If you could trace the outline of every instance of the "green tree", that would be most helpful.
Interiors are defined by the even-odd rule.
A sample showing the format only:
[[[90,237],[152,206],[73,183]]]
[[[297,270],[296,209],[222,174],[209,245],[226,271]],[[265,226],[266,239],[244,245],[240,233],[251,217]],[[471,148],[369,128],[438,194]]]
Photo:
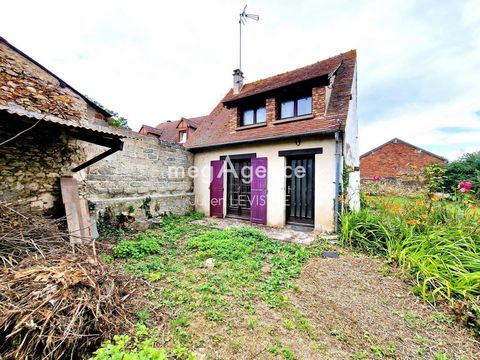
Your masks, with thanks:
[[[469,153],[465,154],[457,160],[451,162],[446,165],[445,180],[445,186],[447,190],[458,188],[458,184],[463,181],[470,181],[474,186],[473,190],[478,194],[480,194],[480,151],[477,152]]]
[[[84,95],[98,106],[110,114],[111,114],[112,119],[107,123],[112,126],[125,128],[131,130],[131,129],[128,124],[128,119],[119,115],[118,113],[114,111],[109,109],[97,101],[86,95]]]

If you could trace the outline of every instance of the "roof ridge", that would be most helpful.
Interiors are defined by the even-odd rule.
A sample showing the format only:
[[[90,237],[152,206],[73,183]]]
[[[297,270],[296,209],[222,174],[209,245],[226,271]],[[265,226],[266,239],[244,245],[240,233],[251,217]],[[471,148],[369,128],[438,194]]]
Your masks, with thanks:
[[[352,49],[348,51],[343,53],[342,53],[317,61],[313,63],[290,70],[273,75],[269,76],[247,83],[244,84],[244,86],[249,85],[256,84],[254,83],[260,82],[273,78],[277,76],[284,75],[303,69],[316,65],[320,63],[326,62],[333,59],[351,53],[355,53],[356,55],[356,49]]]

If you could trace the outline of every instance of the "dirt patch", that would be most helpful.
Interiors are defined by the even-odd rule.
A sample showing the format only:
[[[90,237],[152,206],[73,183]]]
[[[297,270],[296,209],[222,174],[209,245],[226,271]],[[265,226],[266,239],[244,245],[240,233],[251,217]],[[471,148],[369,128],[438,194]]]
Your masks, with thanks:
[[[452,359],[460,359],[462,355],[469,359],[477,358],[480,350],[479,342],[464,328],[454,323],[452,319],[424,303],[410,292],[410,287],[400,278],[385,274],[385,269],[380,261],[365,257],[354,257],[349,253],[345,253],[337,259],[314,258],[308,263],[298,281],[299,291],[290,294],[291,303],[299,309],[312,324],[325,345],[324,359],[345,359],[363,353],[370,357],[374,357],[374,351],[399,359],[434,358],[435,354],[444,353]]]
[[[187,329],[192,336],[192,348],[198,359],[371,359],[382,357],[396,359],[435,359],[442,354],[448,355],[437,359],[476,359],[480,349],[479,342],[464,328],[454,322],[452,318],[423,303],[420,298],[411,294],[409,286],[400,278],[388,273],[388,267],[378,260],[345,252],[336,259],[314,258],[308,262],[300,278],[295,282],[298,288],[287,293],[289,303],[275,310],[259,299],[250,309],[232,305],[226,312],[223,321],[209,321],[200,316],[192,319]]]

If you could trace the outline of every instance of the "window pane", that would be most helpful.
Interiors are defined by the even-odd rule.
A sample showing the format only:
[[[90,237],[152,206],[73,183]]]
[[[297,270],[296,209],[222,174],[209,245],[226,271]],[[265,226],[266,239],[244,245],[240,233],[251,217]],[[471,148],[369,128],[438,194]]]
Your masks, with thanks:
[[[185,143],[187,139],[187,135],[186,131],[180,131],[180,143]]]
[[[243,112],[242,119],[242,125],[249,125],[253,124],[254,120],[254,110],[247,110]]]
[[[256,111],[256,122],[258,123],[262,123],[266,122],[266,108],[264,107],[259,107]]]
[[[285,101],[287,102],[282,102],[281,105],[280,118],[286,118],[293,117],[294,115],[294,101]]]
[[[304,97],[306,98],[302,98],[298,99],[297,106],[297,115],[299,116],[309,114],[313,113],[312,112],[312,98],[310,97]]]

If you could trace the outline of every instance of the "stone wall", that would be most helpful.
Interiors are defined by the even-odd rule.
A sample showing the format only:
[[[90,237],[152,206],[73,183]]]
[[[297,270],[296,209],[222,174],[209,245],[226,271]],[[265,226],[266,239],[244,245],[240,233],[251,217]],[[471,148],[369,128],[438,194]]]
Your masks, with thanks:
[[[128,211],[130,207],[135,207],[135,218],[140,219],[167,213],[183,214],[193,210],[193,181],[187,174],[187,168],[193,164],[193,155],[180,146],[144,136],[139,139],[124,139],[124,149],[73,175],[79,182],[82,195],[93,205],[92,209],[98,217],[108,206],[116,214]],[[72,175],[71,169],[107,149],[102,147],[77,140],[55,126],[44,124],[39,124],[31,130],[0,147],[0,199],[9,201],[22,200],[30,204],[32,208],[54,216],[63,216],[59,178],[64,175]],[[11,119],[12,115],[7,119],[4,114],[0,114],[0,142],[10,138],[31,126],[31,123]],[[171,171],[178,168],[179,172]]]
[[[193,180],[187,175],[187,170],[193,163],[193,155],[181,146],[145,136],[141,140],[129,139],[124,139],[124,149],[108,157],[80,172],[78,179],[81,184],[82,192],[90,203],[93,210],[99,216],[109,208],[116,214],[134,209],[135,218],[142,219],[169,213],[184,214],[194,209]],[[83,144],[89,159],[105,149],[90,144]]]
[[[421,194],[424,186],[423,182],[421,178],[383,178],[377,181],[370,179],[361,179],[361,191],[368,195],[376,195],[399,196],[416,196]]]
[[[61,203],[59,179],[61,175],[70,175],[73,167],[84,161],[84,154],[76,141],[72,139],[64,132],[54,127],[48,127],[40,123],[35,128],[0,147],[0,199],[8,201],[17,200],[22,200],[30,203],[33,209],[47,212],[56,215],[61,213]],[[0,116],[0,142],[9,139],[31,126],[31,123],[7,119],[4,114]]]

